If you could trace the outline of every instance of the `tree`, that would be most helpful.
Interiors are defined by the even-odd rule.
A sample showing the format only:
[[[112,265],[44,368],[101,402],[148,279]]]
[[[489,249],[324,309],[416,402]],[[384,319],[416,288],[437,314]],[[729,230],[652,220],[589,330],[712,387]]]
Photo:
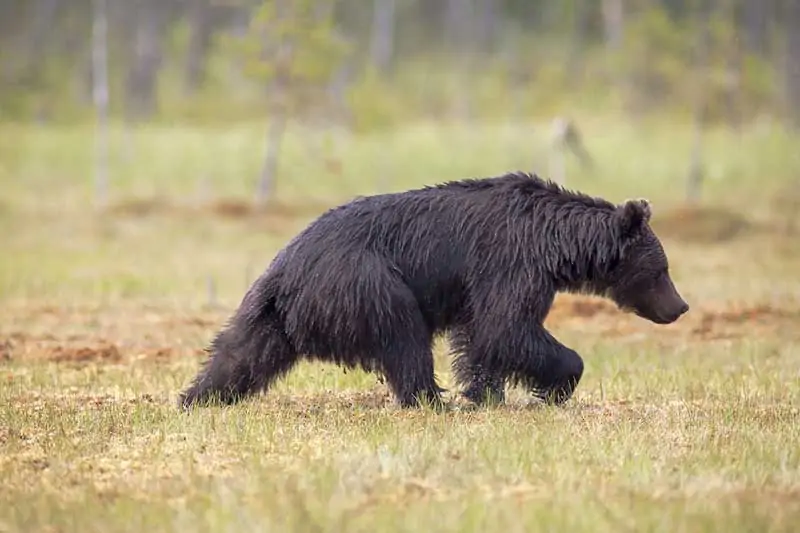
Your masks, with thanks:
[[[373,0],[373,18],[371,35],[370,52],[372,64],[380,71],[384,71],[388,68],[392,58],[394,50],[394,40],[395,14],[396,4],[395,0]]]
[[[624,8],[622,0],[603,0],[602,5],[602,11],[604,22],[606,43],[608,47],[615,50],[620,48],[623,42],[624,20]]]
[[[93,0],[92,54],[92,76],[93,98],[96,115],[96,124],[97,130],[95,134],[96,143],[95,148],[95,187],[96,203],[103,207],[107,201],[108,191],[108,150],[108,107],[109,103],[108,60],[108,31],[107,0]]]
[[[743,20],[745,41],[749,50],[757,54],[763,54],[767,51],[768,43],[768,37],[773,0],[744,0],[744,9]]]
[[[140,0],[127,7],[134,20],[132,43],[129,49],[131,54],[129,67],[125,83],[129,119],[143,119],[149,117],[158,111],[158,78],[164,62],[164,49],[167,32],[175,18],[177,6],[166,0]]]
[[[788,102],[795,127],[800,128],[800,0],[790,0],[786,6],[786,18],[788,22],[786,50],[786,91],[788,94]]]
[[[186,57],[184,76],[184,84],[186,92],[190,94],[195,92],[205,80],[207,56],[210,50],[215,28],[211,5],[209,0],[194,0],[189,12],[190,30],[189,42]]]
[[[711,16],[710,9],[700,6],[696,18],[696,42],[693,73],[693,135],[686,187],[686,200],[690,203],[696,203],[700,200],[703,178],[703,139],[708,117],[708,103],[709,85],[708,74],[712,35],[709,23]]]
[[[299,110],[309,108],[326,99],[328,85],[348,51],[347,43],[337,34],[333,17],[333,0],[266,0],[256,9],[244,38],[238,41],[238,50],[245,55],[247,74],[267,86],[268,94],[269,122],[265,157],[255,196],[257,206],[263,204],[274,194],[281,145],[288,123]]]

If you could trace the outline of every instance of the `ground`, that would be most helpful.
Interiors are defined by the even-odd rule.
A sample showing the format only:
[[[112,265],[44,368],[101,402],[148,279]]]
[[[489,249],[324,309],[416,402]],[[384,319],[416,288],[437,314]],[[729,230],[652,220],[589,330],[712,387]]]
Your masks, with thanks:
[[[334,196],[336,176],[321,174],[286,188],[280,208],[266,214],[252,213],[227,181],[257,166],[257,150],[241,164],[242,143],[223,142],[207,133],[144,131],[133,147],[148,151],[146,171],[118,178],[113,207],[101,215],[92,212],[83,151],[63,144],[67,134],[34,132],[14,135],[16,152],[0,141],[2,187],[7,193],[0,206],[0,457],[0,531],[484,531],[488,530],[791,531],[800,520],[800,248],[768,198],[785,185],[772,172],[766,179],[753,173],[760,166],[797,172],[797,160],[772,161],[780,147],[773,137],[750,137],[750,160],[729,147],[733,140],[712,137],[710,158],[721,178],[708,184],[709,196],[719,198],[731,182],[749,203],[771,178],[774,187],[750,208],[733,193],[713,209],[677,207],[680,194],[670,196],[682,171],[665,163],[675,154],[652,155],[669,144],[650,139],[648,157],[622,163],[613,143],[649,137],[596,127],[603,133],[596,158],[623,171],[574,178],[582,188],[614,198],[649,196],[654,206],[654,226],[662,228],[676,284],[693,309],[676,324],[659,327],[619,311],[602,299],[560,295],[547,323],[555,335],[583,355],[587,369],[574,399],[561,409],[530,405],[519,390],[511,390],[508,406],[472,409],[456,398],[448,412],[397,409],[386,386],[370,375],[317,364],[303,364],[268,395],[231,408],[178,413],[174,400],[198,369],[205,345],[234,308],[248,284],[281,246]],[[440,178],[499,173],[522,167],[528,152],[509,135],[445,133],[448,149],[472,158],[477,144],[498,138],[471,167],[462,160],[448,168],[448,152],[430,152],[431,137],[414,130],[405,139],[352,141],[344,148],[342,168],[351,173],[341,197],[369,192],[370,183],[357,178],[382,165],[392,169],[396,190]],[[201,170],[203,164],[189,157],[204,149],[204,141],[223,150],[207,170],[220,198],[202,205],[163,180],[182,165]],[[437,371],[444,386],[452,388],[445,343],[437,348]],[[183,139],[182,151],[155,151],[166,137]],[[308,156],[290,143],[288,157],[306,161]],[[499,155],[502,142],[519,149],[509,157]],[[313,187],[314,199],[302,199],[301,187]],[[122,159],[116,175],[135,170]],[[165,201],[146,200],[154,189]]]

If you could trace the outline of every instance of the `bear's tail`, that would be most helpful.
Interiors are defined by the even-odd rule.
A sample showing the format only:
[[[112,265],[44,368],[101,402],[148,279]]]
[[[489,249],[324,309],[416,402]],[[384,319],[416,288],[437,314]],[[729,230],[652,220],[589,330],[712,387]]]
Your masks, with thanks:
[[[208,349],[209,357],[189,388],[179,396],[179,404],[184,409],[196,404],[207,404],[213,402],[232,405],[250,395],[266,389],[277,379],[290,370],[297,360],[297,353],[284,332],[275,307],[276,280],[268,274],[256,281],[245,296],[239,308],[224,329],[219,332]]]

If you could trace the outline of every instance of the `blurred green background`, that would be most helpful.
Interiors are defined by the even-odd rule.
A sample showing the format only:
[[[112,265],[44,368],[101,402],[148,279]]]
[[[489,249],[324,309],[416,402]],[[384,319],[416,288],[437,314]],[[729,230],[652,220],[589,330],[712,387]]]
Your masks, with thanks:
[[[234,198],[261,206],[277,200],[330,205],[356,194],[396,190],[434,181],[526,169],[605,196],[649,195],[665,202],[746,200],[771,212],[795,192],[800,166],[797,131],[800,124],[800,6],[791,0],[277,0],[265,2],[242,0],[5,0],[0,3],[0,166],[6,204],[11,196],[38,204],[94,201],[100,205],[136,198],[167,198],[173,203],[190,195],[210,201]]]

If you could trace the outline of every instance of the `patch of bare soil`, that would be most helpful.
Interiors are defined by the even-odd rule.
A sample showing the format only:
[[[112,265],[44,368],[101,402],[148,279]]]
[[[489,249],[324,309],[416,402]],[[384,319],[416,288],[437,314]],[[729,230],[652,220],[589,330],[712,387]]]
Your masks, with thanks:
[[[6,339],[1,341],[0,342],[0,361],[7,361],[12,359],[13,344],[11,339]]]
[[[24,307],[11,312],[2,323],[7,330],[0,332],[0,363],[9,360],[46,361],[67,364],[113,364],[137,362],[166,362],[184,359],[195,360],[207,357],[205,349],[212,335],[225,321],[225,312],[213,313],[201,311],[180,314],[167,309],[119,309],[61,308],[49,305]],[[641,318],[618,309],[613,303],[603,299],[576,295],[559,295],[546,320],[546,326],[610,338],[636,340],[657,338],[665,342],[710,341],[758,336],[800,340],[800,305],[788,304],[781,306],[772,305],[728,306],[720,308],[694,308],[677,322],[668,326],[656,326]],[[358,403],[362,405],[366,399],[358,398]]]
[[[741,337],[757,331],[761,333],[775,332],[779,330],[791,331],[797,329],[800,324],[800,309],[777,308],[766,305],[760,305],[751,307],[701,312],[691,331],[694,336],[706,340]]]
[[[223,198],[199,205],[195,204],[174,202],[164,197],[155,196],[146,198],[131,198],[118,201],[107,208],[106,213],[113,215],[136,217],[144,217],[158,214],[167,215],[182,215],[202,213],[218,216],[224,218],[243,219],[271,217],[290,220],[317,216],[332,207],[333,203],[315,201],[311,199],[295,202],[271,200],[261,207],[248,200],[231,198]]]
[[[708,243],[724,242],[758,233],[763,229],[740,214],[717,207],[689,206],[683,206],[679,208],[653,217],[651,224],[654,230],[660,236],[687,242]]]
[[[221,217],[232,218],[273,217],[284,219],[292,219],[305,218],[317,216],[332,207],[332,204],[309,201],[301,203],[293,203],[272,201],[263,206],[258,206],[248,201],[231,199],[222,199],[211,203],[204,209]]]
[[[761,335],[780,334],[789,338],[800,338],[800,307],[777,307],[763,304],[750,306],[742,306],[719,309],[695,309],[672,325],[655,327],[645,320],[632,314],[621,311],[612,303],[605,300],[579,296],[564,295],[556,300],[550,313],[547,318],[547,324],[573,329],[594,330],[604,334],[622,337],[646,334],[648,337],[659,336],[684,338],[689,337],[695,340],[713,340],[742,338],[757,333]]]
[[[328,203],[316,202],[312,200],[296,202],[272,201],[263,206],[258,206],[249,201],[236,199],[222,199],[199,205],[187,203],[174,203],[165,198],[154,197],[150,198],[129,199],[115,203],[107,209],[106,215],[114,217],[123,217],[142,218],[154,216],[183,217],[194,217],[199,216],[250,222],[266,228],[289,231],[294,230],[297,225],[316,217],[333,206]]]
[[[132,198],[117,202],[108,207],[107,214],[136,217],[143,217],[155,214],[169,212],[174,208],[166,199],[158,197],[150,197],[148,198]]]
[[[58,345],[50,348],[45,351],[45,359],[56,362],[84,363],[85,362],[109,362],[114,363],[122,361],[122,353],[116,344],[102,341],[92,345],[74,347]]]
[[[772,205],[779,227],[786,235],[795,236],[800,233],[800,177],[787,186],[781,189],[772,201]]]
[[[5,360],[25,360],[77,364],[115,363],[137,361],[164,361],[205,357],[205,347],[214,332],[223,324],[226,317],[226,310],[209,311],[198,309],[187,313],[182,309],[164,308],[138,304],[108,307],[102,306],[61,306],[49,304],[17,304],[0,310],[0,364]]]
[[[29,334],[15,332],[0,341],[0,361],[20,360],[41,361],[69,364],[121,363],[135,361],[167,361],[181,358],[194,357],[201,358],[207,355],[204,349],[199,347],[173,346],[152,346],[133,343],[121,343],[91,336],[73,335]]]

